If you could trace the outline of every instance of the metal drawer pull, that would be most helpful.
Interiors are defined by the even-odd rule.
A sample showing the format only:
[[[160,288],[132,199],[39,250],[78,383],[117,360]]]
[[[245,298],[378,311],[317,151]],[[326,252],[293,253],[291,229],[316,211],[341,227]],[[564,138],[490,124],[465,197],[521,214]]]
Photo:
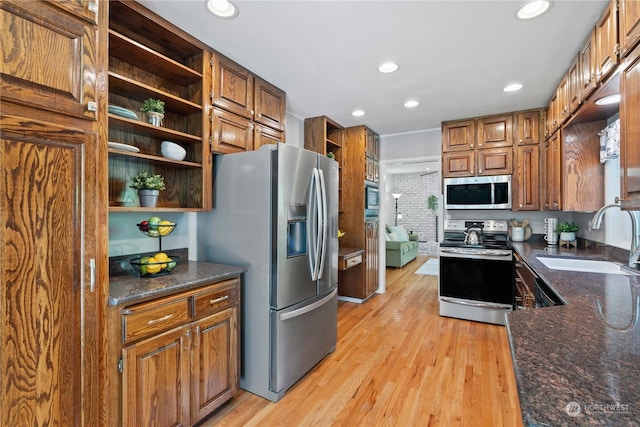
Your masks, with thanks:
[[[167,320],[173,317],[175,315],[173,314],[169,314],[157,319],[153,319],[148,321],[147,324],[150,325]]]
[[[225,300],[229,298],[229,295],[224,295],[224,296],[210,300],[210,304],[212,305]]]

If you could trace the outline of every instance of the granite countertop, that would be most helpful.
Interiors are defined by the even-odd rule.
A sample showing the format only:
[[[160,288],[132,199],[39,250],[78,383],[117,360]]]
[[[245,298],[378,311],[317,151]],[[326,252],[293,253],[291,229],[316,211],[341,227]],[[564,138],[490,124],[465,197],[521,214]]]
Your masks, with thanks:
[[[183,263],[179,263],[170,274],[156,277],[141,277],[135,272],[131,270],[126,274],[118,275],[110,277],[109,294],[109,305],[114,306],[136,302],[140,302],[188,290],[214,282],[237,276],[247,271],[247,267],[204,262],[188,261]]]
[[[528,426],[566,425],[577,426],[640,426],[640,324],[636,295],[640,295],[640,275],[623,275],[551,270],[538,260],[537,256],[615,261],[623,264],[627,264],[626,251],[600,244],[589,247],[547,249],[546,242],[533,241],[513,244],[514,248],[526,262],[568,305],[516,311],[507,314],[506,319],[524,424]],[[603,317],[598,312],[598,302],[601,306]]]

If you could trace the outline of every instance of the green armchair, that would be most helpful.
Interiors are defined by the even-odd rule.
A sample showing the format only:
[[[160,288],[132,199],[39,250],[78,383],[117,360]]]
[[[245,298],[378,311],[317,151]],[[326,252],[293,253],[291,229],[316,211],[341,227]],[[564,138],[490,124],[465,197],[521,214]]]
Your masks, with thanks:
[[[394,239],[393,233],[387,233],[386,248],[386,267],[392,267],[401,268],[412,260],[416,259],[418,252],[418,243],[419,239],[417,234],[412,234],[404,236],[399,236],[399,240]],[[407,236],[408,236],[408,241],[403,239]],[[390,227],[389,230],[396,228],[397,227]]]

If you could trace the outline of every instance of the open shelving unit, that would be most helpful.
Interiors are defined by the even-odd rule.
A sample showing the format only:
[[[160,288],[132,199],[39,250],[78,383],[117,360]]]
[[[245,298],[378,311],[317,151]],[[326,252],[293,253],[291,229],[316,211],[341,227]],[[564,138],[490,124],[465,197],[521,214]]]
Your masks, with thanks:
[[[196,211],[209,209],[211,204],[211,154],[209,148],[209,123],[206,113],[211,85],[210,51],[199,42],[135,2],[111,1],[109,11],[109,104],[131,110],[139,116],[139,120],[108,114],[109,141],[136,146],[141,152],[131,152],[109,148],[109,212],[158,210],[169,211]],[[130,177],[143,170],[164,176],[166,188],[161,194],[156,208],[140,208],[136,191],[128,187]],[[138,111],[146,98],[160,99],[165,102],[164,126],[154,126],[146,122],[144,113]],[[172,141],[184,147],[188,153],[182,162],[162,157],[160,146],[163,140]]]

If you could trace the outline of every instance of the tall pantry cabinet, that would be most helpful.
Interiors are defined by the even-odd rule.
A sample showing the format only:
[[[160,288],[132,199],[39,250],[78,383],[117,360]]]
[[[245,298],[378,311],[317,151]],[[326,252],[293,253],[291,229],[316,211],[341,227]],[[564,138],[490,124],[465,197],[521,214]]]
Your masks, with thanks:
[[[342,150],[343,168],[342,177],[344,185],[342,189],[343,213],[340,218],[340,227],[346,234],[340,240],[340,246],[359,248],[364,249],[363,262],[344,271],[340,271],[339,278],[339,296],[353,298],[357,300],[365,300],[375,293],[379,284],[379,272],[378,217],[365,217],[365,185],[372,185],[377,188],[379,142],[378,135],[365,126],[357,126],[345,129],[344,145]]]
[[[33,1],[0,1],[0,15],[2,55],[0,129],[0,162],[2,166],[0,185],[0,244],[4,251],[0,263],[0,425],[13,426],[31,425],[100,426],[101,351],[103,310],[108,292],[107,261],[107,178],[106,166],[107,146],[106,129],[99,123],[106,123],[106,52],[107,2],[74,0],[63,2]]]

